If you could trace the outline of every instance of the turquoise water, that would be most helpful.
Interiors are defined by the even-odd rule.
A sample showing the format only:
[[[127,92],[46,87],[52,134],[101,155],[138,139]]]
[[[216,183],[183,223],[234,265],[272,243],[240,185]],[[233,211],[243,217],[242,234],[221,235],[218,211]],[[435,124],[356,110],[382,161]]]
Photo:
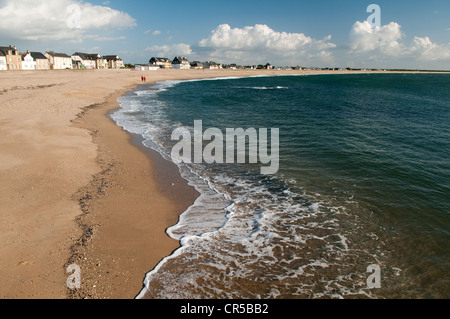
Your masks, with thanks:
[[[156,298],[390,298],[437,298],[450,296],[450,269],[449,264],[450,230],[450,76],[445,74],[367,74],[360,75],[278,76],[159,83],[141,87],[133,94],[121,99],[122,108],[111,117],[121,126],[146,138],[145,146],[154,148],[169,160],[171,150],[176,141],[171,141],[171,131],[182,126],[192,129],[195,120],[203,120],[203,130],[213,127],[225,132],[227,128],[279,128],[280,165],[276,175],[260,175],[261,164],[179,164],[180,172],[202,195],[194,205],[181,216],[179,223],[167,231],[170,236],[180,240],[182,246],[147,275],[145,296]],[[367,267],[374,264],[381,268],[381,289],[370,289],[367,285]]]

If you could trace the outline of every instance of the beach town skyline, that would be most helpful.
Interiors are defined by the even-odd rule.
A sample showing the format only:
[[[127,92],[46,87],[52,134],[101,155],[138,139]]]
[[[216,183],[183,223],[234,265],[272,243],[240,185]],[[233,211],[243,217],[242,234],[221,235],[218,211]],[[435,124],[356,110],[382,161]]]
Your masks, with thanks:
[[[94,70],[117,69],[133,69],[139,71],[154,71],[160,69],[179,69],[216,70],[225,69],[236,70],[240,69],[259,70],[285,70],[290,71],[294,70],[335,71],[426,71],[446,72],[449,70],[443,69],[423,69],[385,68],[347,67],[291,65],[274,65],[268,62],[264,64],[258,64],[252,63],[244,65],[236,63],[219,63],[210,60],[208,61],[189,61],[186,57],[178,55],[172,59],[165,57],[151,57],[148,63],[139,63],[133,64],[127,63],[117,55],[102,55],[99,53],[88,53],[76,52],[70,55],[63,52],[47,51],[45,53],[27,50],[22,52],[14,45],[0,46],[0,71],[16,71],[20,70],[24,71],[47,70]]]

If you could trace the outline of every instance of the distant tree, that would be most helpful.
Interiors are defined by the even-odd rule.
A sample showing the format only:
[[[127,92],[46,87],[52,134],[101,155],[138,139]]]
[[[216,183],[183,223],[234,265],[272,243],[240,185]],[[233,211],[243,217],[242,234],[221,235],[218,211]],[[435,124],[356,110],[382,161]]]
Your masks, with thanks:
[[[134,65],[127,63],[128,64],[124,64],[125,68],[129,69],[133,69],[134,67]]]

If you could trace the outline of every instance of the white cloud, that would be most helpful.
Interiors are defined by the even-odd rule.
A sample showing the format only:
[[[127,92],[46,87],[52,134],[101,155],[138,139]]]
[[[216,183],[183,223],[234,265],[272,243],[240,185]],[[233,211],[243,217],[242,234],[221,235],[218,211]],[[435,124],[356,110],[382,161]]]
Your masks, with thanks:
[[[373,51],[378,51],[384,54],[394,56],[401,54],[403,49],[399,41],[403,36],[400,25],[394,22],[392,22],[385,26],[372,28],[368,21],[361,22],[357,21],[354,25],[351,31],[350,40],[351,41],[350,45],[353,52],[362,53]]]
[[[158,45],[152,46],[145,49],[144,51],[149,53],[149,54],[154,56],[171,58],[177,56],[181,55],[184,56],[190,55],[192,52],[191,46],[187,44],[181,43],[180,44]]]
[[[126,40],[126,38],[125,36],[111,37],[107,37],[96,35],[87,35],[83,38],[89,39],[96,40],[94,41],[100,42],[117,41],[122,40]]]
[[[353,26],[350,35],[350,45],[351,49],[350,54],[364,54],[369,59],[376,59],[378,60],[391,57],[406,58],[413,60],[432,61],[450,59],[450,47],[447,45],[440,45],[432,42],[429,37],[415,37],[411,43],[406,44],[401,41],[405,36],[401,30],[401,26],[397,23],[393,22],[379,28],[372,28],[367,21],[361,22],[357,21]]]
[[[414,37],[413,43],[410,50],[415,56],[422,60],[432,61],[441,60],[450,60],[450,47],[448,46],[432,43],[428,36],[423,38],[419,37]]]
[[[46,40],[63,40],[61,39],[80,41],[83,39],[86,32],[94,29],[117,28],[134,27],[136,23],[134,19],[126,13],[115,10],[109,7],[95,5],[77,0],[61,0],[45,1],[23,0],[4,0],[0,9],[0,35],[10,38],[41,41]]]
[[[159,30],[153,30],[155,31],[149,30],[147,30],[143,33],[147,34],[151,34],[150,33],[155,36],[160,35],[161,33],[161,31]]]
[[[210,37],[200,40],[199,47],[205,51],[210,51],[210,55],[219,59],[241,59],[246,57],[249,61],[259,57],[263,59],[268,58],[282,59],[295,57],[300,58],[305,55],[311,55],[318,58],[325,56],[328,58],[332,55],[328,50],[336,47],[336,45],[330,42],[331,38],[330,35],[321,40],[314,39],[302,33],[296,33],[278,32],[266,25],[258,24],[241,28],[232,28],[227,24],[222,24],[212,31]]]

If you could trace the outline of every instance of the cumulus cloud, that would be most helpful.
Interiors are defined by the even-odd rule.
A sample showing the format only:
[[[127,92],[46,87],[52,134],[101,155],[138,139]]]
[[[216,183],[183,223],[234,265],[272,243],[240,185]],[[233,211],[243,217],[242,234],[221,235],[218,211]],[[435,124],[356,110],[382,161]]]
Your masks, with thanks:
[[[136,21],[126,13],[116,10],[106,6],[100,6],[78,0],[61,0],[45,1],[23,0],[4,0],[1,5],[0,12],[0,35],[11,38],[27,40],[35,40],[39,41],[46,40],[82,40],[84,36],[88,31],[98,29],[135,27]]]
[[[413,43],[410,49],[413,54],[418,58],[422,60],[434,61],[441,60],[450,60],[450,46],[441,45],[434,43],[427,37],[422,38],[420,37],[414,37]]]
[[[188,44],[181,43],[179,44],[157,45],[149,47],[144,50],[145,51],[154,56],[170,57],[175,56],[180,56],[178,55],[187,56],[189,55],[193,52],[190,45]]]
[[[354,25],[351,31],[351,51],[359,53],[364,53],[372,51],[379,51],[384,54],[391,55],[398,55],[402,53],[402,46],[399,42],[403,36],[400,25],[394,22],[392,22],[385,26],[372,28],[372,27],[368,21],[361,22],[357,21]]]
[[[429,37],[415,37],[411,43],[405,43],[402,41],[405,37],[404,33],[401,31],[401,27],[398,23],[392,22],[385,26],[372,28],[368,21],[361,22],[357,21],[352,27],[350,35],[350,54],[363,54],[373,59],[381,59],[390,57],[405,58],[416,60],[429,61],[443,60],[450,59],[450,49],[448,45],[441,45],[432,42]]]
[[[242,58],[250,54],[254,57],[265,56],[269,54],[273,57],[290,57],[304,55],[325,56],[330,57],[330,53],[328,50],[336,47],[336,45],[330,42],[331,38],[330,35],[321,40],[314,39],[302,33],[295,33],[279,32],[274,30],[268,26],[263,24],[257,24],[253,26],[246,26],[242,28],[232,28],[227,24],[222,24],[212,31],[209,37],[201,40],[198,45],[204,51],[210,51],[212,56]]]

